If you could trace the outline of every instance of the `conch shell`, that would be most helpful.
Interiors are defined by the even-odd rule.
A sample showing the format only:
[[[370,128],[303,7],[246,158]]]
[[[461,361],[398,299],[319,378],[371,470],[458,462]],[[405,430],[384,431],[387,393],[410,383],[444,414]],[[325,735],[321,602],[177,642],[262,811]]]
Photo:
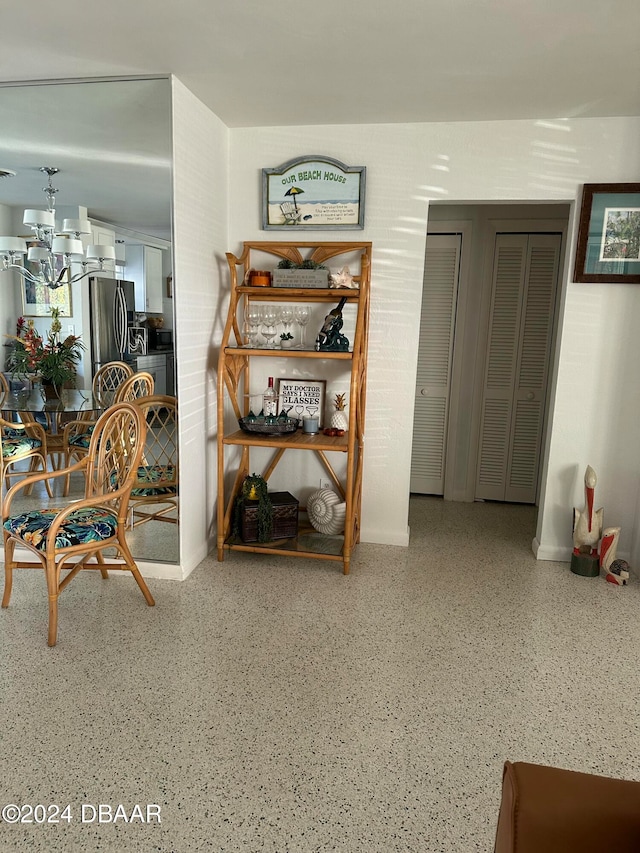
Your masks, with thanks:
[[[329,489],[321,489],[314,492],[307,500],[307,513],[312,526],[321,533],[329,535],[336,535],[344,531],[346,509],[346,505],[336,493]]]

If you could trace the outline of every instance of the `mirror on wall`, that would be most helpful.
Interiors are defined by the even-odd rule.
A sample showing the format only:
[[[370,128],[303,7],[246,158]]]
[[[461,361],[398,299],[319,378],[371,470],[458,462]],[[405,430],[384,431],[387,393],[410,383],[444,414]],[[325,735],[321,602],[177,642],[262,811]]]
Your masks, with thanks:
[[[151,369],[158,382],[157,392],[175,393],[173,382],[173,313],[171,238],[171,86],[169,78],[123,80],[90,80],[0,85],[0,170],[15,174],[0,178],[0,235],[27,236],[30,230],[22,224],[24,208],[46,209],[44,166],[59,169],[52,182],[56,188],[56,220],[86,214],[93,228],[88,243],[113,243],[116,247],[118,270],[106,275],[135,281],[134,307],[129,322],[145,329],[146,351],[131,354],[134,369]],[[85,279],[70,285],[67,310],[61,320],[63,333],[81,334],[84,350],[78,374],[78,387],[90,389],[95,360],[92,356],[92,337],[89,280]],[[48,306],[40,307],[40,295],[35,309],[22,279],[14,273],[0,271],[0,332],[13,335],[18,317],[30,315],[41,334],[49,329]],[[178,524],[150,521],[134,528],[129,539],[136,560],[178,563]],[[153,326],[166,330],[163,335],[149,335]],[[3,371],[7,349],[0,354]]]

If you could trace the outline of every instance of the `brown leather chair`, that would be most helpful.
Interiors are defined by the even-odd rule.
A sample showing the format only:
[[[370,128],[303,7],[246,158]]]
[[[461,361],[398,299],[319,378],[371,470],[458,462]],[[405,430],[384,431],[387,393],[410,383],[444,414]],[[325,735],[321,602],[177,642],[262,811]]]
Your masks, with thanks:
[[[503,774],[502,798],[496,836],[495,853],[638,853],[640,849],[640,782],[623,780],[521,762],[505,762]]]

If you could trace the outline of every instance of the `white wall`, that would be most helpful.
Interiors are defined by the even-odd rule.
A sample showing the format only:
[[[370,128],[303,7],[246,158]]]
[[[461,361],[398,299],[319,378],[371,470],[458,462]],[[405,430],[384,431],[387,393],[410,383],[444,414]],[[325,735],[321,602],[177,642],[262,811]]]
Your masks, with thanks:
[[[640,118],[603,119],[422,124],[241,128],[231,130],[229,218],[230,249],[239,250],[242,240],[273,239],[274,234],[260,230],[260,179],[262,167],[273,167],[296,156],[321,153],[367,169],[366,224],[363,232],[308,232],[308,238],[372,240],[373,244],[372,300],[362,532],[363,540],[406,544],[413,401],[428,201],[487,202],[502,200],[579,202],[582,183],[633,181],[640,161]],[[640,320],[640,289],[634,286],[574,284],[570,282],[576,233],[572,234],[563,285],[565,292],[560,316],[562,345],[553,397],[555,408],[547,453],[547,479],[543,491],[538,531],[539,557],[569,556],[571,507],[582,503],[582,475],[588,463],[599,473],[598,503],[605,506],[608,523],[622,525],[621,550],[629,549],[634,526],[640,468],[636,425],[640,418],[640,394],[634,379],[640,344],[633,332]]]
[[[15,334],[16,326],[16,321],[21,312],[16,299],[17,285],[14,274],[9,272],[1,272],[0,277],[0,328],[1,344],[6,343],[5,334]],[[12,235],[12,208],[5,205],[0,205],[0,235]],[[4,369],[6,350],[2,348],[0,358],[0,370]]]
[[[183,578],[205,557],[212,544],[212,521],[215,517],[216,479],[216,344],[220,341],[224,318],[222,311],[225,297],[221,292],[221,271],[226,264],[225,253],[228,247],[227,222],[227,187],[228,129],[174,77],[172,81],[173,104],[174,296],[176,307],[176,346],[180,416],[180,567]]]

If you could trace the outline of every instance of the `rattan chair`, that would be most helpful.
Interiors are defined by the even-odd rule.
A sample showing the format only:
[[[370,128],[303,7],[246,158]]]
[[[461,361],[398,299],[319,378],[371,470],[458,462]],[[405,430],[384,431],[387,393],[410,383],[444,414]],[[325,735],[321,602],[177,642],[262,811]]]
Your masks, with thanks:
[[[154,395],[140,398],[133,402],[142,410],[147,424],[147,435],[141,463],[138,468],[136,481],[132,489],[130,499],[130,509],[133,515],[132,527],[154,520],[177,524],[178,488],[179,479],[178,466],[177,400],[174,396]]]
[[[9,606],[14,569],[44,568],[48,590],[49,608],[48,644],[53,647],[57,641],[58,595],[82,569],[98,569],[104,578],[108,577],[107,570],[131,571],[150,607],[155,603],[129,549],[125,535],[130,493],[135,481],[146,437],[146,425],[141,408],[125,403],[112,406],[100,417],[93,432],[87,455],[69,470],[85,472],[85,494],[83,500],[70,502],[64,509],[36,509],[12,515],[12,502],[28,485],[48,478],[66,477],[66,469],[30,476],[12,487],[4,499],[2,507],[5,559],[5,583],[2,607]],[[36,559],[30,562],[15,559],[16,546],[28,550]],[[103,553],[107,549],[116,556],[107,564]]]
[[[12,478],[24,478],[26,474],[35,472],[39,463],[43,472],[47,470],[47,439],[44,429],[37,423],[27,425],[7,420],[2,414],[4,401],[10,393],[8,384],[4,375],[0,372],[0,447],[1,451],[0,474],[0,486],[4,483],[9,490]],[[20,469],[16,470],[14,465],[29,460],[29,467],[27,472]],[[45,485],[48,495],[52,498],[52,493],[49,481],[45,479]],[[31,494],[32,486],[25,494]]]
[[[115,402],[132,402],[139,398],[154,395],[154,377],[148,372],[141,371],[135,373],[126,380],[125,380],[116,393],[115,398]]]
[[[114,361],[103,365],[96,373],[93,379],[92,388],[94,399],[99,409],[103,411],[113,404],[117,393],[122,384],[133,375],[133,369],[129,364],[119,361]],[[97,419],[94,414],[88,412],[85,416],[68,422],[64,427],[61,440],[63,457],[63,467],[68,468],[74,459],[79,460],[87,453],[92,433]],[[64,496],[68,495],[71,481],[67,478],[64,485]]]

